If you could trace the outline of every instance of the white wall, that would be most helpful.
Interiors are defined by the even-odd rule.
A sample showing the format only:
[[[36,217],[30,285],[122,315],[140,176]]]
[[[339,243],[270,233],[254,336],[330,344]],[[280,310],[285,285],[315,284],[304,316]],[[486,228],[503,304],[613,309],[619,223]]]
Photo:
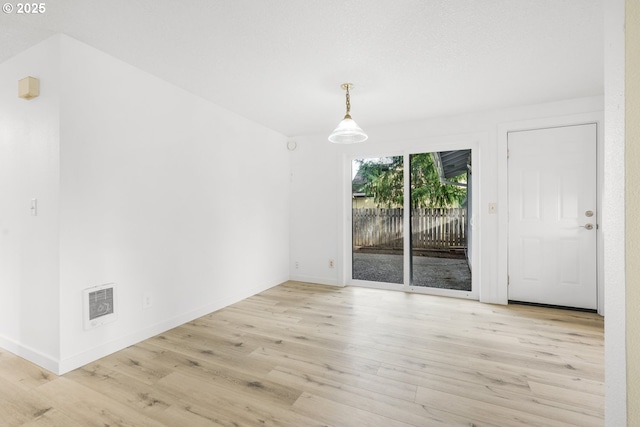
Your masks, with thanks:
[[[604,5],[605,39],[605,140],[603,205],[604,217],[602,229],[605,238],[604,253],[604,280],[606,285],[605,360],[605,420],[608,427],[627,426],[627,416],[626,326],[625,301],[625,243],[626,239],[625,226],[625,0],[608,0]]]
[[[66,371],[115,350],[249,296],[288,279],[288,250],[289,160],[285,137],[214,105],[68,37],[62,37],[61,169],[60,183],[61,251],[61,371]],[[118,321],[90,331],[83,331],[81,293],[84,288],[111,282],[117,283],[119,314]],[[152,298],[152,307],[143,310],[142,299],[145,292]]]
[[[507,299],[506,278],[506,262],[504,226],[506,219],[506,160],[506,146],[501,145],[507,129],[517,129],[532,123],[539,127],[556,126],[560,123],[573,124],[577,120],[602,121],[603,97],[593,97],[539,105],[428,120],[394,126],[366,129],[370,139],[362,144],[341,146],[328,143],[326,134],[293,137],[299,146],[292,154],[291,237],[291,251],[290,266],[292,279],[334,285],[344,285],[348,280],[344,273],[350,259],[349,248],[344,249],[349,227],[345,206],[348,199],[342,181],[348,179],[344,160],[352,156],[374,156],[396,154],[418,150],[427,152],[474,144],[478,146],[478,162],[472,170],[479,183],[474,189],[479,208],[473,221],[479,230],[479,240],[475,242],[479,257],[479,268],[473,273],[479,276],[480,301],[505,304]],[[487,206],[491,202],[498,202],[498,214],[489,216]],[[328,259],[339,260],[334,270],[328,267]]]
[[[627,218],[625,230],[626,244],[626,265],[625,280],[626,320],[627,410],[627,421],[629,425],[640,425],[640,355],[640,288],[638,284],[640,280],[640,225],[637,220],[637,214],[640,209],[640,195],[637,190],[637,184],[640,180],[640,127],[640,83],[637,78],[640,73],[640,0],[627,0],[625,10],[625,157],[626,192],[625,197],[625,217]]]
[[[54,371],[59,353],[58,218],[59,86],[59,37],[54,37],[0,64],[0,346]],[[28,76],[40,78],[41,96],[28,101],[18,98],[18,80]],[[38,216],[30,216],[30,201],[33,197],[38,199]]]
[[[0,281],[0,345],[55,372],[65,372],[158,333],[235,302],[289,279],[289,154],[284,136],[221,108],[68,37],[56,36],[0,66]],[[116,283],[118,295],[117,321],[88,331],[83,330],[82,290],[105,283]],[[17,99],[17,79],[29,75],[42,78],[41,97],[29,102]],[[29,217],[29,200],[39,198],[39,217]],[[151,297],[152,306],[143,310],[143,295]]]

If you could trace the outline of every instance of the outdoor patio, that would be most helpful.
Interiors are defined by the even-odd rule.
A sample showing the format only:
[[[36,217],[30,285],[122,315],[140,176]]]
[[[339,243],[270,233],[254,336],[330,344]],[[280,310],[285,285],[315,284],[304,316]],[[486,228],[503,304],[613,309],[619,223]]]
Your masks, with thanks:
[[[413,286],[420,286],[467,291],[471,291],[471,273],[465,258],[455,258],[420,256],[413,256]],[[403,254],[362,253],[356,251],[353,255],[353,279],[392,283],[403,283]]]

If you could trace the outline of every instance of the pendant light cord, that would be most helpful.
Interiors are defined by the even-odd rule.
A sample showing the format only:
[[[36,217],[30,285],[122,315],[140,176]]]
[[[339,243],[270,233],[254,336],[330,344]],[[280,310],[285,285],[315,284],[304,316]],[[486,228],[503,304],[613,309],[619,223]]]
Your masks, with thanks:
[[[350,96],[350,88],[354,86],[349,83],[345,83],[340,86],[346,93],[346,113],[343,119],[329,136],[328,140],[333,143],[342,144],[349,144],[364,142],[368,137],[352,118],[350,114],[351,107]]]
[[[350,102],[349,84],[347,84],[346,87],[346,112],[345,119],[347,118],[351,119],[350,112],[351,105]]]

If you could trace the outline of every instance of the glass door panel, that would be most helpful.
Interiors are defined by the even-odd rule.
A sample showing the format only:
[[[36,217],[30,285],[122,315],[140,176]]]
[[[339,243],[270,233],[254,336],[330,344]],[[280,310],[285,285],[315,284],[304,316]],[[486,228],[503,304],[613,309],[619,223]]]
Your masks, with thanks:
[[[470,181],[471,161],[471,149],[451,151],[411,154],[410,159],[410,246],[411,286],[466,291],[472,291],[469,247],[470,189],[467,185]]]
[[[404,247],[404,208],[404,162],[402,156],[355,159],[352,163],[352,279],[377,282],[404,284]]]

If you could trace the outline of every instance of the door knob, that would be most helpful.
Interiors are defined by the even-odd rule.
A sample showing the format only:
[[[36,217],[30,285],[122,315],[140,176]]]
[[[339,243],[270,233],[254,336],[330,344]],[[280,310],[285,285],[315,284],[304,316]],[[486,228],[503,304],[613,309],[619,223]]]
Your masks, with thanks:
[[[588,230],[592,230],[594,228],[593,224],[589,223],[587,223],[587,224],[583,226],[579,226],[579,227],[583,227]]]

